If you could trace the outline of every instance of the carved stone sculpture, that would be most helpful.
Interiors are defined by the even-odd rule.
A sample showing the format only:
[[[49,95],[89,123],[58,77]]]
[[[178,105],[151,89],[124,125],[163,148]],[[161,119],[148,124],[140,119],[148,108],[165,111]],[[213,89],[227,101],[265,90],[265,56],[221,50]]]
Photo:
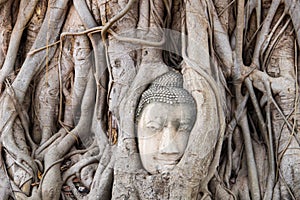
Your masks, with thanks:
[[[195,121],[196,115],[196,108],[194,98],[183,87],[183,79],[180,73],[170,71],[157,78],[142,95],[137,111],[137,127],[138,145],[142,163],[145,169],[152,174],[167,172],[175,167],[183,155],[189,139],[189,135]]]

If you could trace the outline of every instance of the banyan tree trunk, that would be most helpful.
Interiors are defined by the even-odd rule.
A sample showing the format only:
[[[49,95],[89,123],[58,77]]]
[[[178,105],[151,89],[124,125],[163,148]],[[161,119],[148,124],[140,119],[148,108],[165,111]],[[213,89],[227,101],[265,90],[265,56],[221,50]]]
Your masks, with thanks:
[[[36,200],[85,199],[269,199],[300,199],[299,98],[299,78],[300,2],[290,0],[249,0],[245,1],[217,0],[52,0],[0,0],[0,173],[0,199]],[[157,77],[169,71],[175,71],[183,75],[184,87],[195,98],[197,117],[183,156],[175,168],[167,173],[151,174],[142,166],[137,139],[136,110],[142,94]]]

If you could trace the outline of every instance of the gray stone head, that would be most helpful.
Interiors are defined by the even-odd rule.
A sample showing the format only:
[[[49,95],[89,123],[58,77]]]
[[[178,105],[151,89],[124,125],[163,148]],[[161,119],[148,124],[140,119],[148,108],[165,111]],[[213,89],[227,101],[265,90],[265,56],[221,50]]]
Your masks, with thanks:
[[[185,151],[189,138],[190,131],[192,130],[196,116],[196,105],[194,100],[190,93],[183,88],[183,78],[181,74],[173,71],[170,71],[157,78],[142,95],[136,113],[138,145],[139,150],[142,163],[145,169],[152,174],[167,172],[175,167],[175,165],[179,162]]]

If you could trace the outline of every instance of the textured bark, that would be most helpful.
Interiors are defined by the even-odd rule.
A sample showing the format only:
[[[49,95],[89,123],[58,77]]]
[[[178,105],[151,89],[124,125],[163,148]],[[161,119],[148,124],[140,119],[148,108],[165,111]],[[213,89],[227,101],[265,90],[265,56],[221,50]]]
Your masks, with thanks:
[[[290,0],[252,0],[242,1],[220,0],[74,0],[40,0],[26,1],[0,0],[0,133],[0,199],[19,199],[23,200],[54,199],[256,199],[300,199],[300,181],[299,92],[300,2]],[[142,166],[137,139],[136,109],[142,94],[155,79],[172,69],[183,75],[184,87],[195,98],[197,115],[184,155],[174,169],[166,173],[150,174]]]

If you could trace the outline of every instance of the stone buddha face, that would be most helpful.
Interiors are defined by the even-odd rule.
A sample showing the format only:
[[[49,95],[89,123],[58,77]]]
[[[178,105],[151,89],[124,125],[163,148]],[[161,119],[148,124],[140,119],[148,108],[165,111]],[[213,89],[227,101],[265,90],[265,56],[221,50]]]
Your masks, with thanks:
[[[138,110],[137,123],[137,128],[138,146],[142,163],[145,169],[152,174],[168,172],[173,169],[180,160],[184,153],[189,139],[189,135],[193,127],[196,116],[196,107],[192,97],[182,86],[182,78],[180,74],[175,72],[168,72],[154,81],[148,90],[146,90],[142,96]]]

